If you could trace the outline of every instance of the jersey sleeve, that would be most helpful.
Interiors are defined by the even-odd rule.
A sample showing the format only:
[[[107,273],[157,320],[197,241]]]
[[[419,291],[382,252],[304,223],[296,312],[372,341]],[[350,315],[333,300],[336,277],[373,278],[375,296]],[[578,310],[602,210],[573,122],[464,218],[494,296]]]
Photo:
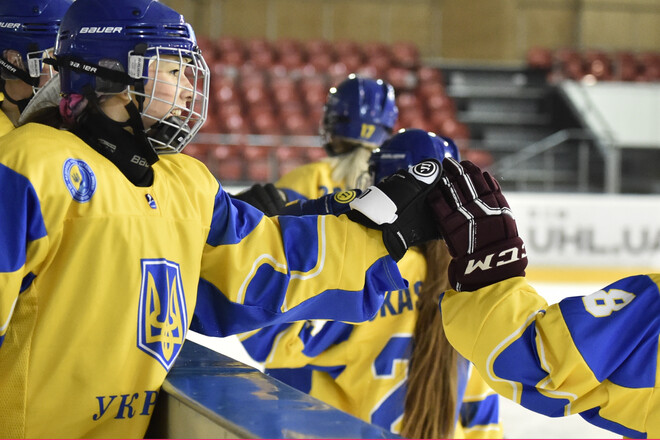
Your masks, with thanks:
[[[337,321],[315,320],[308,320],[267,327],[254,332],[244,334],[239,337],[247,351],[253,359],[264,364],[266,369],[295,368],[304,367],[312,363],[324,366],[333,366],[339,363],[344,364],[344,360],[333,359],[330,364],[324,365],[324,357],[320,355],[334,345],[342,343],[348,339],[354,327],[352,324]]]
[[[408,287],[385,248],[380,231],[370,229],[351,221],[345,216],[268,217],[246,203],[231,199],[221,188],[216,198],[215,207],[203,257],[195,316],[192,329],[203,334],[214,336],[226,336],[281,323],[309,319],[327,319],[351,322],[361,322],[368,319],[378,311],[386,291]]]
[[[39,199],[34,188],[26,178],[0,163],[0,186],[3,192],[0,202],[0,265],[0,346],[3,341],[10,324],[15,305],[21,292],[25,291],[30,285],[35,277],[34,272],[45,256],[48,238]]]
[[[660,435],[660,397],[657,392],[659,376],[657,368],[660,321],[659,275],[642,275],[622,279],[589,296],[567,298],[550,307],[523,278],[514,278],[471,292],[448,291],[440,301],[447,337],[459,352],[474,363],[486,381],[500,394],[536,412],[555,417],[578,413],[591,423],[627,437],[636,438]]]
[[[482,438],[499,439],[503,438],[503,432],[499,416],[499,397],[492,388],[489,387],[475,368],[470,368],[466,389],[459,410],[459,419],[465,438],[477,439]]]

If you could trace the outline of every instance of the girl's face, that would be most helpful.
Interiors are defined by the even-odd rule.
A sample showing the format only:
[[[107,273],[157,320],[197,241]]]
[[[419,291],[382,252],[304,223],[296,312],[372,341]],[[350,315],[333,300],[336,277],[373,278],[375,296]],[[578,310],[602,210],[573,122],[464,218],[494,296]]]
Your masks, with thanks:
[[[186,64],[178,56],[168,55],[152,59],[149,65],[149,79],[145,87],[146,98],[144,103],[143,120],[144,125],[147,129],[160,120],[170,116],[181,117],[186,112],[194,94],[195,90],[182,69]]]

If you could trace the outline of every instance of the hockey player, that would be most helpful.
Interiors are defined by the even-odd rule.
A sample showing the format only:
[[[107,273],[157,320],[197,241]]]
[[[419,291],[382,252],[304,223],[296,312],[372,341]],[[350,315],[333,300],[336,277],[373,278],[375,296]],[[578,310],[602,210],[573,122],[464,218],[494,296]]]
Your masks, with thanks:
[[[43,60],[54,46],[57,32],[61,19],[73,0],[31,0],[27,1],[7,0],[0,0],[0,64],[0,109],[0,135],[7,133],[17,125],[20,114],[33,96],[34,92],[45,80],[44,75],[50,78],[51,68],[43,69]]]
[[[372,79],[351,74],[336,87],[331,88],[327,96],[320,128],[320,133],[323,145],[329,157],[316,162],[301,166],[284,175],[274,184],[262,185],[258,184],[234,197],[260,207],[268,215],[276,215],[287,201],[315,199],[334,192],[350,189],[363,189],[369,184],[368,163],[372,151],[377,148],[391,135],[398,116],[398,109],[395,102],[395,92],[391,85],[380,79]],[[280,194],[275,190],[274,186],[280,189]]]
[[[660,374],[658,370],[660,323],[660,274],[639,275],[619,280],[589,296],[568,298],[550,306],[524,278],[527,261],[524,244],[520,238],[510,209],[496,181],[471,163],[444,159],[445,174],[429,200],[452,257],[449,267],[449,276],[452,287],[441,299],[441,310],[447,338],[460,353],[474,363],[484,378],[497,392],[534,411],[555,417],[579,414],[590,423],[629,438],[660,438]]]
[[[427,161],[382,183],[369,194],[353,202],[349,215],[269,218],[247,204],[231,199],[201,161],[179,153],[205,121],[209,87],[208,68],[197,48],[193,30],[179,14],[156,0],[75,0],[63,18],[54,52],[63,96],[57,109],[62,121],[57,128],[29,122],[3,136],[0,153],[0,297],[0,436],[6,438],[143,437],[162,383],[180,350],[192,321],[201,333],[225,335],[297,319],[339,319],[352,322],[368,319],[379,310],[385,291],[407,288],[395,264],[413,244],[438,236],[423,202],[441,172],[438,161]]]
[[[410,284],[410,288],[388,292],[385,302],[372,321],[357,325],[333,321],[311,321],[274,326],[241,336],[245,348],[254,359],[264,364],[267,373],[313,396],[364,420],[401,434],[406,438],[503,438],[498,415],[499,403],[497,394],[485,384],[478,374],[451,346],[443,334],[441,317],[437,306],[440,294],[449,288],[446,272],[450,257],[443,241],[436,240],[410,250],[398,263],[400,271]],[[372,153],[369,166],[373,181],[377,182],[401,169],[428,158],[458,157],[458,149],[452,141],[418,129],[401,130]],[[284,211],[292,212],[298,206],[299,214],[306,214],[324,206],[333,206],[332,211],[337,215],[355,195],[352,190],[325,197],[323,203],[309,201],[287,206]]]

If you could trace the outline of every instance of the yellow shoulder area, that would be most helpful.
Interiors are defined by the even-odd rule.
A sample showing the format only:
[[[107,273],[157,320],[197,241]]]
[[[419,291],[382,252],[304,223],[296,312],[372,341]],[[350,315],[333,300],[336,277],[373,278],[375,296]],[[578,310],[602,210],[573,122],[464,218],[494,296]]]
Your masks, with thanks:
[[[42,148],[52,148],[54,143],[71,141],[71,137],[80,140],[74,135],[64,130],[57,129],[46,125],[35,123],[31,123],[18,127],[2,139],[3,148],[26,148],[28,145],[31,150]]]
[[[279,179],[274,185],[279,188],[292,190],[308,198],[316,198],[328,193],[334,192],[336,186],[340,186],[334,182],[331,177],[332,171],[331,165],[324,161],[320,161],[301,166],[291,171]]]
[[[61,157],[75,155],[81,159],[90,154],[98,155],[75,135],[67,131],[36,123],[30,123],[12,130],[0,139],[0,155],[4,164],[18,163],[22,160],[28,161],[31,165],[38,161],[49,161]]]
[[[14,125],[8,117],[4,112],[0,111],[0,136],[2,136],[14,129]],[[0,98],[0,102],[2,101]]]
[[[173,154],[161,155],[158,162],[154,166],[154,170],[158,173],[160,169],[166,172],[176,175],[179,179],[188,181],[188,184],[198,186],[204,183],[213,187],[220,186],[217,180],[204,163],[189,155],[181,153]]]
[[[280,178],[276,183],[276,186],[281,187],[289,187],[291,183],[299,182],[300,180],[313,178],[317,181],[320,176],[329,176],[331,173],[331,168],[329,163],[323,161],[319,161],[300,166],[294,169]]]
[[[411,284],[412,284],[418,281],[424,281],[426,277],[427,267],[426,258],[419,248],[415,247],[411,247],[406,253],[402,259],[397,264],[402,276]]]

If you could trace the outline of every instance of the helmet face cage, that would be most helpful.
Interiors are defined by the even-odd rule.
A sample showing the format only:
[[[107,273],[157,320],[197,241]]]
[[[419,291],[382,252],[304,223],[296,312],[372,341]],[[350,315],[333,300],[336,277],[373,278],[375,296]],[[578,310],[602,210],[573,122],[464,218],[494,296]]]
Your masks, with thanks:
[[[49,80],[54,77],[56,73],[53,67],[49,65],[45,65],[43,61],[48,58],[52,58],[53,50],[52,52],[52,47],[46,50],[41,50],[29,52],[26,54],[27,64],[27,70],[31,78],[39,78],[35,81],[36,85],[33,85],[33,89],[35,93]]]
[[[419,129],[406,129],[400,131],[389,139],[378,149],[373,152],[369,161],[369,171],[374,184],[393,174],[401,169],[405,169],[426,159],[432,158],[441,161],[448,156],[460,161],[459,150],[451,138],[437,136],[434,132],[429,132]]]
[[[138,79],[142,79],[145,84],[144,91],[129,86],[128,93],[144,104],[141,113],[147,132],[147,138],[157,154],[169,154],[181,152],[197,133],[207,118],[210,75],[208,67],[204,59],[198,51],[166,47],[149,48],[144,56],[131,53],[129,57],[129,74],[133,71],[143,72]],[[176,71],[175,78],[171,81],[157,77],[162,68],[169,72]],[[177,99],[182,95],[190,98],[185,104],[178,104]],[[156,106],[162,108],[155,113]],[[168,133],[163,137],[161,133]],[[163,111],[165,105],[168,109]]]
[[[389,137],[398,117],[398,109],[395,103],[395,96],[393,87],[385,81],[359,77],[352,74],[336,88],[331,88],[326,101],[320,132],[324,144],[329,153],[339,154],[344,151],[335,151],[333,140],[340,139],[372,149],[376,148]]]
[[[41,83],[42,85],[55,74],[50,66],[44,69],[43,59],[50,57],[51,51],[55,44],[56,36],[62,17],[74,0],[0,0],[0,15],[2,23],[0,30],[0,54],[7,61],[9,51],[16,51],[21,57],[21,63],[9,63],[14,67],[25,70],[33,80],[31,84],[36,91]],[[19,78],[3,68],[1,72],[1,77],[6,80],[23,79]]]

